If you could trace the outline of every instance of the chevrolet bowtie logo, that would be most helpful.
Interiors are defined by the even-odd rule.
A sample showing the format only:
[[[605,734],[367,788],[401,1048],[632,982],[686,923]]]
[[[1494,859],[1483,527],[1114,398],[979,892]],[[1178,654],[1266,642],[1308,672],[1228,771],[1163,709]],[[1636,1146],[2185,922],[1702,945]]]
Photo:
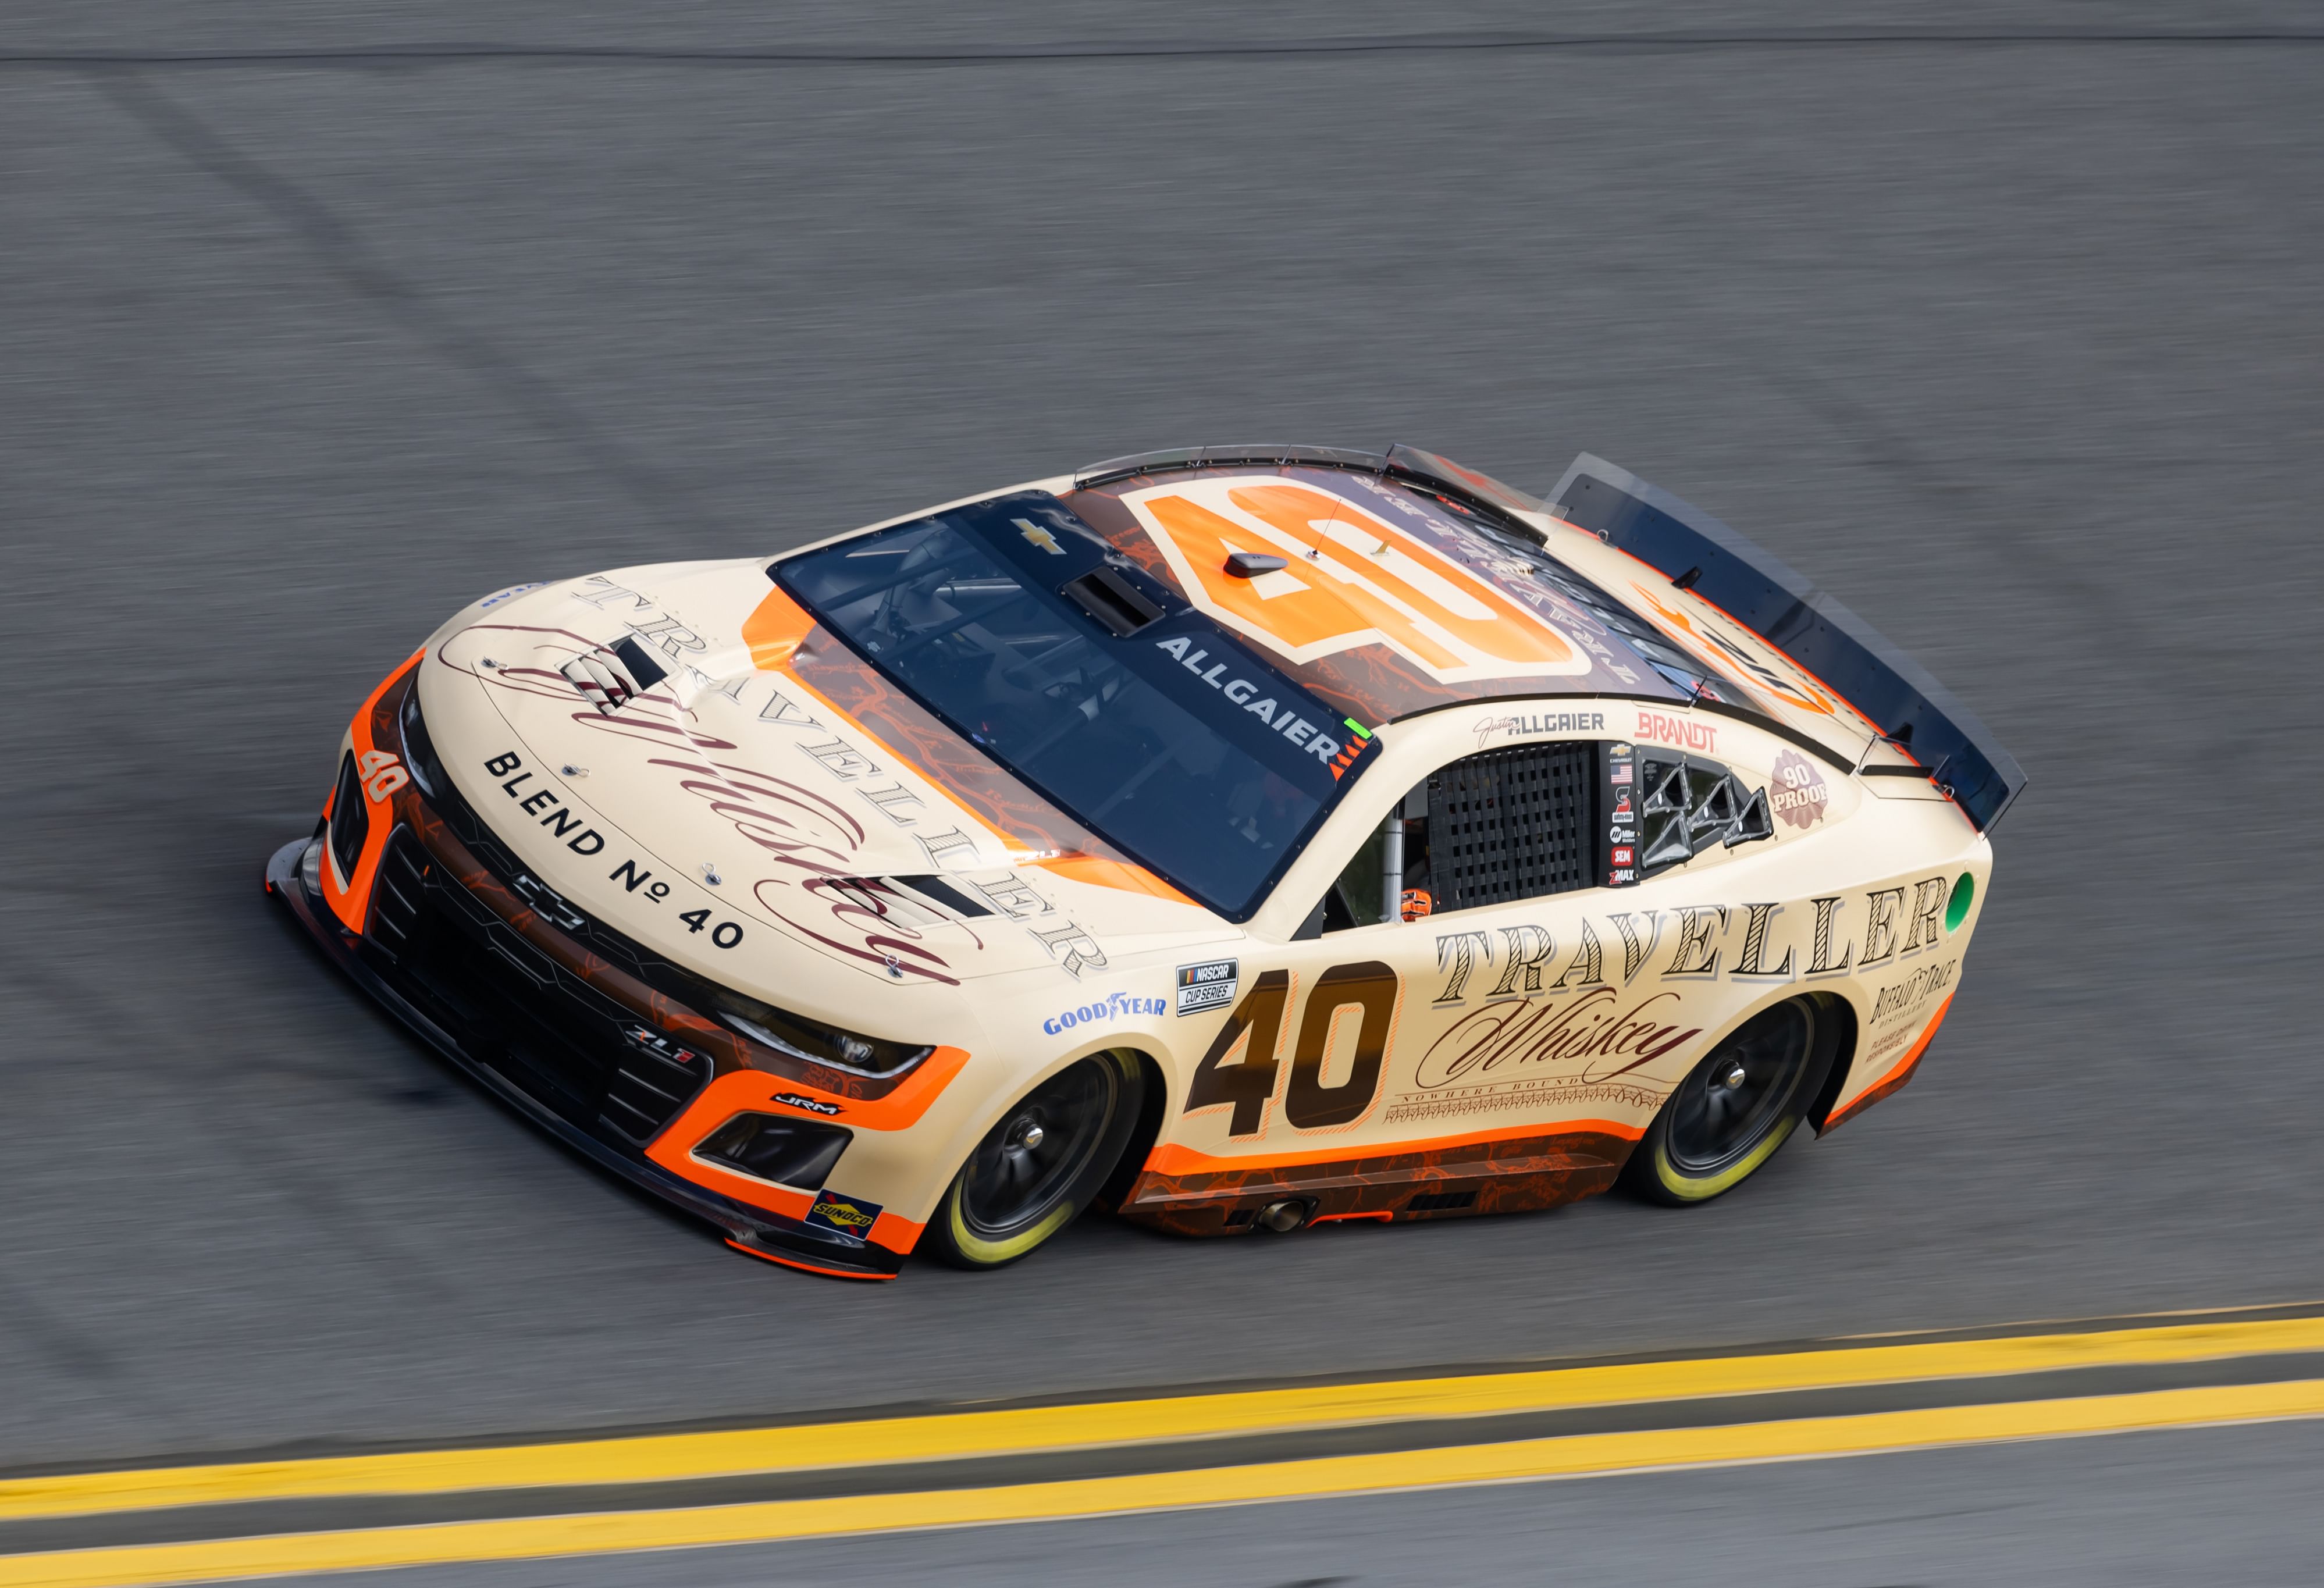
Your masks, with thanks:
[[[1051,531],[1022,518],[1016,518],[1011,521],[1020,531],[1024,539],[1036,547],[1053,556],[1065,556],[1065,552]]]

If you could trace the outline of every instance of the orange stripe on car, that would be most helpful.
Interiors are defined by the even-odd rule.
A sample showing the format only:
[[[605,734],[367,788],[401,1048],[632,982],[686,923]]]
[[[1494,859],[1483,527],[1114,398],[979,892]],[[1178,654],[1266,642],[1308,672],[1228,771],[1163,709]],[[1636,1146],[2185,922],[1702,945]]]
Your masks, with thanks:
[[[851,1279],[879,1281],[893,1280],[898,1275],[861,1269],[841,1269],[823,1266],[769,1249],[746,1245],[729,1237],[726,1242],[730,1247],[747,1255],[783,1266],[816,1274]]]
[[[1070,880],[1126,891],[1145,893],[1176,902],[1191,904],[1194,902],[1181,891],[1144,868],[1099,856],[1078,854],[1031,861],[1027,863]]]
[[[1165,1143],[1156,1147],[1143,1168],[1147,1173],[1172,1177],[1224,1171],[1261,1170],[1348,1161],[1352,1156],[1370,1159],[1413,1153],[1440,1154],[1448,1149],[1526,1139],[1542,1139],[1565,1134],[1598,1134],[1635,1140],[1643,1136],[1643,1124],[1591,1119],[1544,1122],[1462,1135],[1399,1142],[1348,1144],[1298,1153],[1280,1154],[1260,1151],[1243,1156],[1218,1157],[1177,1144]]]
[[[1843,1105],[1834,1108],[1819,1134],[1827,1134],[1860,1112],[1900,1089],[1911,1077],[1949,1011],[1953,997],[1950,994],[1933,1015],[1925,1029],[1900,1063],[1887,1076],[1876,1082]]]
[[[362,932],[372,884],[394,823],[373,819],[354,872],[344,891],[339,889],[332,861],[321,866],[322,892],[334,916],[350,931]],[[427,653],[424,646],[390,673],[364,701],[350,725],[354,751],[358,764],[377,747],[372,734],[372,721],[380,701]],[[371,800],[372,804],[392,811],[392,794]],[[336,803],[337,781],[324,808],[327,819]],[[333,774],[336,780],[340,769],[335,765]]]

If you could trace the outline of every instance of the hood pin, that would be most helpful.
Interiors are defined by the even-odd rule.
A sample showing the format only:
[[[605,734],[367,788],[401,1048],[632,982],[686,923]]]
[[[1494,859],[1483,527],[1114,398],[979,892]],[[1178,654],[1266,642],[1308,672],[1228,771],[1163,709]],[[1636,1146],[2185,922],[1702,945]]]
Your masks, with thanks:
[[[561,775],[569,778],[582,778],[588,775],[587,769],[570,763],[566,763],[560,767]]]
[[[714,887],[721,885],[723,881],[715,862],[702,866],[703,874],[707,884]]]
[[[884,956],[884,963],[887,973],[891,978],[901,979],[904,974],[899,960],[893,954]]]

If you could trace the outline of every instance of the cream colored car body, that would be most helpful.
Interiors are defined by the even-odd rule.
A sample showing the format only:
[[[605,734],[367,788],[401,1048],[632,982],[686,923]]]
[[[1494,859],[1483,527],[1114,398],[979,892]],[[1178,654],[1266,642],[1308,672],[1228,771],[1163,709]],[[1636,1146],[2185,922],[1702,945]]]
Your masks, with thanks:
[[[1163,1215],[1240,1199],[1303,1165],[1427,1153],[1448,1141],[1636,1136],[1710,1046],[1759,1009],[1809,991],[1845,1000],[1857,1026],[1831,1114],[1837,1119],[1908,1065],[1950,1000],[1987,891],[1991,850],[1964,815],[1926,780],[1871,776],[1732,715],[1554,693],[1434,710],[1379,727],[1379,752],[1253,919],[1239,926],[1180,896],[1092,877],[985,820],[857,721],[812,693],[748,632],[770,594],[764,559],[622,568],[495,596],[459,614],[428,642],[417,685],[439,761],[467,802],[527,868],[568,901],[697,975],[839,1029],[966,1050],[967,1062],[907,1129],[857,1129],[829,1184],[914,1227],[927,1221],[976,1141],[1037,1082],[1093,1052],[1129,1048],[1153,1059],[1168,1092],[1143,1186]],[[1436,768],[1489,746],[1577,738],[1692,747],[1786,804],[1771,839],[1703,856],[1635,886],[1590,890],[1297,939],[1311,907],[1410,788]],[[654,648],[671,679],[614,718],[590,710],[558,674],[563,663],[625,635]],[[816,879],[835,869],[863,879],[934,873],[976,891],[993,912],[974,919],[890,896],[884,917]],[[1259,1128],[1237,1136],[1231,1106],[1185,1107],[1189,1085],[1206,1057],[1276,1066]],[[1238,1002],[1273,970],[1291,979],[1276,1054],[1212,1053]],[[1396,983],[1376,1078],[1355,1073],[1370,1007],[1333,1003],[1327,972],[1384,965]],[[1627,600],[1658,575],[1545,516],[1553,552]],[[1234,962],[1235,997],[1180,1013],[1180,967]],[[1826,699],[1820,738],[1876,765],[1902,760],[1858,722],[1841,732]],[[1656,605],[1711,628],[1721,615],[1660,579]],[[1296,1051],[1311,1020],[1321,1057],[1295,1077]]]

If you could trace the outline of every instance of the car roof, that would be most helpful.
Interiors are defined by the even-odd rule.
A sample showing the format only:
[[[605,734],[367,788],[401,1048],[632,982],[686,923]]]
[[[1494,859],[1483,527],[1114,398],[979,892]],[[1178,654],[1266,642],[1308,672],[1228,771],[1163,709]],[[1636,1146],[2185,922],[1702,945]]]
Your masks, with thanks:
[[[1077,472],[1060,501],[1107,541],[1223,625],[1263,645],[1297,681],[1359,722],[1377,725],[1468,702],[1554,696],[1603,696],[1722,705],[1760,715],[1744,690],[1676,647],[1658,626],[1549,549],[1553,521],[1537,500],[1434,455],[1398,447],[1382,454],[1319,447],[1247,446],[1176,449],[1111,460]],[[1232,551],[1282,558],[1284,568],[1245,578],[1227,571]]]

